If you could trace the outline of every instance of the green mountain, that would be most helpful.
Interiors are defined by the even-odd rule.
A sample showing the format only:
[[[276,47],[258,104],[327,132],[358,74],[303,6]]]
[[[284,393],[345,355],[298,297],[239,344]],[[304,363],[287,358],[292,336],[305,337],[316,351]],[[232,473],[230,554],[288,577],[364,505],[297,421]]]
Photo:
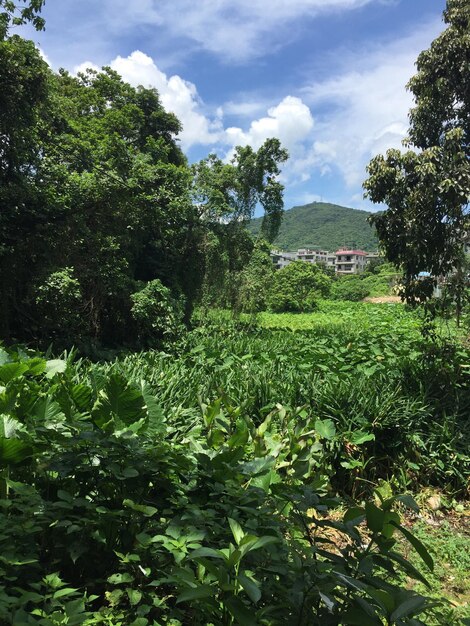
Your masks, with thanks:
[[[279,234],[274,244],[284,250],[296,250],[303,247],[318,248],[334,251],[343,246],[354,247],[371,252],[377,249],[378,244],[374,229],[368,224],[367,219],[372,213],[366,211],[349,208],[329,203],[315,202],[302,206],[296,206],[285,212]],[[256,218],[251,221],[247,228],[254,234],[258,234],[261,224],[262,218]]]

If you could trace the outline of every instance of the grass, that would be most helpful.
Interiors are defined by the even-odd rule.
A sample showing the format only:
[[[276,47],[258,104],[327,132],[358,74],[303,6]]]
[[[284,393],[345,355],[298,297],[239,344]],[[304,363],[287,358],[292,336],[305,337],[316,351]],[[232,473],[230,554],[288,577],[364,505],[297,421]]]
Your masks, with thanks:
[[[461,620],[470,618],[470,528],[468,523],[470,511],[466,510],[466,514],[424,518],[410,525],[413,534],[425,544],[434,559],[434,571],[432,575],[425,571],[419,559],[408,544],[403,548],[404,556],[409,559],[420,572],[427,577],[431,590],[426,589],[425,585],[419,582],[413,581],[408,581],[408,587],[420,593],[426,594],[437,599],[443,596],[448,601],[429,622],[429,626],[452,626]]]
[[[264,328],[288,328],[294,330],[323,330],[345,332],[362,332],[370,329],[385,328],[391,333],[395,330],[406,331],[418,337],[421,323],[419,316],[415,312],[409,311],[401,303],[387,304],[377,304],[362,302],[320,301],[318,310],[312,313],[304,314],[295,314],[287,313],[283,314],[263,313],[259,315],[259,325]]]

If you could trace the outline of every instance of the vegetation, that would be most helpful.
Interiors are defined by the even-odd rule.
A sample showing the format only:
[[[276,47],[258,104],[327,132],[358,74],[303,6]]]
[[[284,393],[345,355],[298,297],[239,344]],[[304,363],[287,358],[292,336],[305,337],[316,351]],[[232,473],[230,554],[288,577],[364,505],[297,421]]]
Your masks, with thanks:
[[[386,263],[380,260],[380,264],[372,264],[366,267],[366,272],[355,275],[335,275],[329,298],[336,300],[359,301],[369,296],[374,297],[388,296],[397,293],[397,288],[400,281],[400,275],[391,263]]]
[[[331,279],[315,264],[306,263],[302,261],[295,261],[276,272],[273,279],[269,301],[270,309],[275,312],[307,312],[316,309],[318,298],[329,294]]]
[[[269,139],[256,151],[249,146],[236,148],[230,164],[213,155],[190,167],[177,142],[180,122],[163,108],[156,90],[131,87],[109,68],[73,76],[49,69],[32,42],[8,34],[10,27],[28,22],[40,30],[43,0],[0,1],[0,364],[0,626],[184,626],[188,625],[411,626],[468,624],[468,587],[463,579],[468,537],[444,524],[431,534],[425,525],[414,498],[435,511],[466,511],[461,501],[468,497],[470,388],[468,343],[449,317],[433,322],[400,304],[378,305],[350,301],[391,289],[397,274],[388,264],[374,263],[359,277],[332,277],[317,266],[298,261],[275,273],[268,251],[281,226],[283,189],[277,178],[287,155],[277,139]],[[433,149],[412,137],[422,152],[403,158],[417,168],[418,190],[428,174],[429,156],[452,157],[452,180],[436,178],[447,212],[437,220],[444,231],[452,222],[465,182],[459,100],[453,113],[455,85],[439,81],[431,95],[438,97],[440,117],[429,119],[425,96],[420,110],[419,93],[431,81],[436,57],[447,64],[448,37],[464,48],[468,11],[462,1],[448,0],[449,30],[420,61],[418,78],[412,83],[419,103],[412,115],[412,130],[433,122],[442,145]],[[356,226],[345,235],[336,221],[337,245],[352,243],[370,249],[360,212],[353,212]],[[258,203],[264,208],[263,238],[253,239],[246,227]],[[350,210],[317,204],[293,209],[289,216],[306,213],[345,215]],[[371,164],[370,195],[383,193],[383,159]],[[414,181],[406,178],[399,199],[410,212],[420,204],[405,201]],[[378,222],[380,234],[388,233],[396,202]],[[415,245],[407,232],[391,260],[403,264],[401,243]],[[430,210],[436,188],[430,185],[422,209]],[[450,590],[446,564],[452,568],[455,586]],[[337,246],[327,239],[315,243],[329,249]]]
[[[429,619],[430,626],[436,626],[454,621],[468,623],[470,595],[470,582],[468,576],[470,565],[470,537],[466,523],[469,511],[464,511],[459,514],[453,513],[447,520],[437,514],[430,515],[424,519],[416,521],[412,525],[412,531],[420,540],[425,541],[436,565],[433,573],[428,576],[431,587],[431,592],[427,591],[432,597],[441,598],[443,594],[448,599],[449,604],[436,611],[436,615]],[[410,552],[407,546],[404,553],[420,571],[424,571],[420,562]],[[420,582],[416,582],[411,585],[415,589],[424,591],[425,587]]]
[[[431,298],[438,277],[452,273],[458,278],[454,282],[454,299],[460,312],[464,291],[467,287],[464,247],[468,237],[468,201],[470,189],[469,150],[468,146],[470,93],[468,87],[470,76],[467,60],[470,50],[468,35],[470,24],[470,8],[466,0],[448,0],[444,16],[448,28],[418,57],[417,66],[418,72],[410,81],[408,86],[415,99],[415,107],[411,110],[408,144],[415,149],[402,153],[398,150],[389,150],[386,156],[376,156],[368,166],[369,178],[364,184],[367,195],[374,202],[384,202],[388,207],[386,211],[371,218],[387,257],[404,271],[404,294],[408,302],[421,302]],[[419,272],[430,272],[430,277],[424,280],[418,279]]]
[[[276,139],[268,140],[256,152],[249,147],[237,149],[231,164],[223,164],[213,156],[190,169],[176,141],[181,125],[174,115],[164,111],[156,90],[131,87],[109,68],[72,76],[63,71],[54,75],[32,43],[15,36],[0,41],[0,138],[0,272],[3,278],[0,314],[0,333],[3,338],[66,346],[70,338],[84,350],[96,346],[142,345],[142,316],[135,318],[145,284],[156,280],[172,292],[170,298],[184,302],[186,323],[196,302],[209,299],[211,304],[234,305],[240,272],[249,262],[254,245],[242,225],[250,218],[258,201],[266,208],[266,236],[275,236],[282,212],[282,186],[276,179],[280,164],[288,157]],[[145,292],[148,299],[155,290]],[[159,310],[156,302],[152,314]]]
[[[333,252],[345,245],[358,247],[367,251],[375,251],[379,245],[374,230],[367,221],[371,214],[366,211],[352,209],[328,203],[315,202],[307,205],[294,207],[285,212],[278,236],[273,240],[276,246],[285,250],[296,250],[303,247],[315,247]],[[255,234],[260,232],[262,218],[255,218],[248,226],[250,233]]]
[[[391,624],[411,623],[418,614],[426,625],[434,611],[430,602],[400,586],[402,575],[423,581],[427,577],[403,559],[402,534],[427,568],[433,566],[427,551],[400,522],[398,501],[386,495],[387,490],[405,491],[411,487],[440,485],[457,497],[465,491],[470,462],[465,427],[470,393],[465,366],[469,355],[464,348],[422,340],[417,317],[396,304],[387,309],[365,304],[357,305],[357,315],[345,304],[327,306],[322,316],[343,313],[351,318],[342,326],[317,326],[315,331],[266,330],[207,320],[167,352],[133,354],[110,363],[92,363],[75,359],[47,361],[31,353],[2,350],[0,407],[3,427],[0,451],[3,496],[2,555],[3,583],[0,610],[4,623],[77,624],[227,623],[254,624],[356,624],[358,619]],[[365,506],[344,506],[349,496],[366,500]],[[372,485],[380,486],[383,502],[371,499]],[[457,623],[449,606],[447,623]]]

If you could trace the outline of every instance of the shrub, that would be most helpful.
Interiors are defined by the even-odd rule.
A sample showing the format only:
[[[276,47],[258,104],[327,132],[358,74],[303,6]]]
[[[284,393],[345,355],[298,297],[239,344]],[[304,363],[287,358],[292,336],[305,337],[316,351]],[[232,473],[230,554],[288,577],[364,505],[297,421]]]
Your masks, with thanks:
[[[49,339],[61,339],[67,337],[79,337],[84,326],[82,313],[83,303],[80,282],[73,274],[73,267],[65,267],[48,275],[35,289],[35,303],[38,317],[41,324],[41,334]]]
[[[275,273],[269,301],[270,309],[275,312],[307,312],[315,310],[318,298],[327,296],[330,290],[331,280],[318,266],[302,261],[295,261]]]
[[[139,339],[145,345],[149,346],[157,344],[163,340],[173,340],[183,331],[184,305],[181,297],[176,299],[169,289],[163,285],[159,279],[152,280],[140,291],[131,294],[132,305],[131,314],[136,323]]]
[[[274,274],[274,267],[270,255],[270,245],[262,239],[255,242],[253,251],[249,262],[241,274],[241,282],[238,297],[237,308],[242,311],[248,313],[257,313],[266,310],[269,292]]]
[[[338,300],[359,301],[368,296],[370,292],[368,288],[360,278],[352,277],[341,277],[333,284],[330,295],[332,299]]]

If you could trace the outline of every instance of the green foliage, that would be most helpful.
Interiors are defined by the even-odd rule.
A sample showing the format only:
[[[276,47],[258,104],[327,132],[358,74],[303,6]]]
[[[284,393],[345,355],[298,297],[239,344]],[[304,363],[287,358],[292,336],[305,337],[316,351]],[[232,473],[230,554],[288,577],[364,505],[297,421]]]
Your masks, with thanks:
[[[288,159],[287,151],[282,148],[278,139],[273,138],[265,141],[257,152],[251,146],[237,147],[230,164],[225,163],[214,154],[194,165],[192,169],[194,174],[193,195],[205,220],[210,221],[233,221],[241,224],[252,219],[257,204],[261,204],[264,210],[264,215],[262,219],[261,232],[269,242],[276,237],[281,223],[283,208],[283,186],[276,180],[280,172],[279,166]]]
[[[260,204],[264,210],[262,232],[269,241],[277,234],[283,214],[283,187],[277,180],[281,164],[287,160],[287,153],[276,139],[268,139],[256,152],[249,146],[236,148],[234,156],[230,163],[225,163],[214,154],[192,166],[193,181],[192,190],[193,201],[197,207],[204,232],[201,244],[205,268],[200,301],[205,306],[227,307],[234,310],[259,308],[266,296],[257,297],[253,290],[255,281],[258,285],[266,272],[262,269],[266,262],[244,226],[253,216],[256,206]]]
[[[326,296],[330,289],[331,279],[316,264],[306,263],[302,261],[294,261],[274,274],[269,301],[269,308],[275,312],[305,312],[315,310],[318,298]]]
[[[347,624],[364,623],[413,624],[433,608],[425,597],[405,590],[398,581],[404,575],[426,582],[426,578],[397,552],[397,534],[403,534],[429,570],[434,564],[422,543],[402,526],[394,497],[348,509],[334,521],[326,513],[340,503],[325,497],[324,457],[337,433],[333,424],[302,409],[289,409],[278,405],[258,423],[223,396],[203,404],[190,416],[164,414],[157,385],[146,379],[145,356],[141,358],[138,384],[127,363],[127,376],[118,374],[119,362],[109,368],[62,361],[51,364],[32,354],[2,351],[0,409],[16,427],[9,427],[9,437],[32,448],[31,455],[8,459],[8,474],[3,474],[0,525],[1,550],[0,621],[17,624],[202,624]],[[155,372],[149,353],[149,372]]]
[[[336,275],[331,289],[330,296],[333,300],[359,301],[369,296],[372,297],[395,295],[394,288],[399,281],[399,275],[392,264],[386,263],[379,259],[379,264],[369,265],[364,273],[355,275]]]
[[[469,603],[470,595],[470,582],[468,576],[468,572],[470,568],[470,538],[465,528],[465,514],[460,518],[455,518],[450,521],[431,519],[417,521],[412,528],[413,534],[427,545],[434,560],[435,566],[433,573],[427,575],[432,591],[431,595],[439,599],[444,594],[450,603],[442,606],[429,620],[429,626],[451,626],[457,623],[462,619],[470,617]],[[408,545],[404,551],[405,556],[409,557],[417,569],[425,573],[419,558],[415,558]],[[412,587],[417,590],[424,590],[423,583],[415,582]]]
[[[162,339],[173,340],[182,332],[183,328],[184,307],[182,301],[173,297],[170,290],[162,284],[160,280],[156,279],[147,284],[143,289],[131,295],[132,304],[131,314],[137,325],[139,339],[142,344],[148,346],[157,345]]]
[[[276,180],[287,154],[276,139],[267,140],[256,152],[248,147],[237,148],[232,164],[225,164],[213,157],[190,169],[175,139],[182,127],[174,115],[165,111],[155,90],[131,87],[109,68],[98,71],[90,70],[73,77],[63,70],[56,74],[45,64],[33,43],[14,37],[0,41],[0,269],[3,278],[0,312],[0,336],[8,341],[22,340],[47,345],[54,340],[59,347],[74,345],[90,352],[101,346],[114,347],[146,345],[163,331],[144,327],[141,312],[138,324],[133,324],[131,294],[158,279],[173,292],[184,295],[184,319],[187,324],[195,303],[235,305],[241,281],[240,273],[249,261],[254,245],[240,220],[250,218],[257,202],[265,208],[266,232],[270,235],[278,228],[282,212],[282,185]],[[73,278],[79,282],[72,294],[70,280],[62,273],[73,267]],[[32,6],[38,11],[43,2],[37,1]]]
[[[44,30],[45,22],[39,15],[46,0],[20,0],[19,5],[12,0],[0,0],[0,42],[5,39],[11,26],[20,26],[30,21],[36,30]]]
[[[365,281],[358,277],[348,276],[344,277],[338,277],[336,281],[332,284],[330,296],[333,300],[344,300],[357,302],[362,300],[370,294],[370,289],[365,283]]]
[[[240,275],[240,284],[238,295],[237,309],[247,313],[258,313],[268,308],[268,299],[275,272],[273,264],[270,255],[270,247],[268,243],[259,239],[255,243],[251,257],[247,265]]]
[[[147,281],[167,275],[181,288],[185,287],[182,269],[195,256],[186,253],[194,242],[190,220],[195,214],[189,200],[190,173],[174,138],[180,127],[175,117],[165,112],[155,90],[134,89],[108,68],[99,73],[90,71],[75,78],[64,72],[54,76],[32,44],[15,37],[1,44],[6,53],[11,49],[24,56],[17,59],[11,52],[0,70],[0,79],[8,82],[14,67],[20,66],[18,92],[5,88],[7,101],[4,133],[16,152],[3,152],[8,158],[4,169],[5,183],[0,194],[2,239],[0,262],[2,268],[9,267],[11,279],[3,283],[3,300],[0,314],[3,336],[51,340],[57,337],[55,326],[48,323],[31,325],[36,305],[47,301],[44,290],[38,294],[35,289],[60,268],[74,267],[74,277],[80,282],[80,297],[76,313],[81,319],[81,331],[85,337],[110,344],[135,342],[130,332],[130,294],[136,289],[136,281]],[[70,344],[80,339],[64,319],[63,337],[68,331]],[[33,79],[26,73],[35,70]],[[15,86],[19,78],[15,69]]]
[[[345,244],[371,251],[376,250],[378,244],[374,229],[368,224],[367,219],[371,214],[365,211],[352,209],[328,203],[315,202],[304,206],[294,207],[285,212],[278,236],[274,240],[277,247],[286,250],[296,250],[303,247],[316,247],[334,252]],[[261,228],[262,218],[253,219],[248,228],[251,233],[258,234]]]
[[[53,272],[48,276],[34,289],[35,301],[37,312],[38,324],[40,324],[41,332],[54,339],[62,342],[66,340],[70,341],[70,337],[79,338],[83,324],[81,316],[82,294],[79,281],[74,276],[73,268],[67,267],[61,270]]]
[[[374,158],[368,166],[369,177],[364,184],[367,196],[374,202],[386,203],[387,210],[372,217],[387,258],[404,271],[404,294],[408,302],[414,304],[430,300],[438,277],[451,273],[459,277],[460,297],[465,285],[463,246],[468,235],[468,199],[470,187],[468,136],[470,130],[468,111],[470,105],[468,85],[470,77],[467,60],[470,49],[468,34],[470,11],[468,3],[461,0],[448,0],[444,16],[447,28],[417,59],[417,74],[409,81],[409,88],[415,99],[415,107],[411,110],[408,144],[415,149],[403,153],[398,150],[389,150],[385,157],[381,155]],[[429,280],[418,280],[419,273],[424,271],[432,273]]]

